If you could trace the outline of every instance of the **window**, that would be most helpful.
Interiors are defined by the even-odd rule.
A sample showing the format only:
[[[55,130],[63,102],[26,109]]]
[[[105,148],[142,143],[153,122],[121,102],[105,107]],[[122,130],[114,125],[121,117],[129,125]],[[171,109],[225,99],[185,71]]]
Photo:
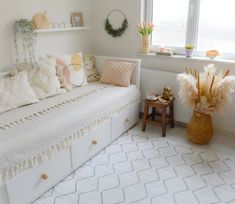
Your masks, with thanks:
[[[201,0],[200,13],[198,31],[198,38],[197,49],[200,50],[217,49],[224,53],[235,53],[235,21],[234,8],[235,4],[234,0]],[[212,8],[210,10],[207,8]]]
[[[235,57],[235,11],[234,13],[235,4],[235,0],[183,0],[146,0],[147,6],[147,10],[146,21],[152,21],[155,26],[152,36],[152,46],[156,46],[163,45],[175,48],[176,53],[182,53],[184,49],[185,44],[194,44],[198,54],[206,51],[207,50],[216,49],[223,53],[225,57]]]
[[[180,0],[176,1],[168,0],[154,0],[153,3],[153,17],[152,19],[153,23],[156,27],[153,32],[152,37],[152,44],[155,45],[163,45],[177,47],[183,47],[185,44],[186,35],[187,23],[187,18],[188,0]]]

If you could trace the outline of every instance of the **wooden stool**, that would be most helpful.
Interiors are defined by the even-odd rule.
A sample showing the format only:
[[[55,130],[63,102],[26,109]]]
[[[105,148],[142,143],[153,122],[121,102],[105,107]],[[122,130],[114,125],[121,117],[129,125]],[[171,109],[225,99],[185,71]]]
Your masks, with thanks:
[[[146,124],[149,123],[155,125],[161,125],[162,127],[162,136],[165,137],[166,135],[166,125],[170,122],[171,129],[172,128],[174,128],[174,105],[173,107],[174,98],[172,101],[160,102],[159,100],[153,101],[145,100],[145,104],[143,120],[142,127],[142,131],[145,131],[146,127]],[[148,115],[149,109],[150,106],[152,109],[152,113]],[[155,116],[160,116],[160,120],[156,120]],[[167,114],[167,109],[169,106],[169,114]],[[160,113],[155,110],[160,110]]]

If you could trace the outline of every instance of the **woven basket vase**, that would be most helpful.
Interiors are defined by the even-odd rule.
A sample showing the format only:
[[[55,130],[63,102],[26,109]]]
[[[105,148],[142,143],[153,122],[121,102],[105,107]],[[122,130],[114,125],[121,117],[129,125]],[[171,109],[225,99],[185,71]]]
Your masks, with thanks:
[[[212,122],[211,115],[195,111],[194,111],[191,119],[187,126],[186,130],[188,138],[194,143],[197,144],[205,144],[209,142],[213,136],[213,126]]]

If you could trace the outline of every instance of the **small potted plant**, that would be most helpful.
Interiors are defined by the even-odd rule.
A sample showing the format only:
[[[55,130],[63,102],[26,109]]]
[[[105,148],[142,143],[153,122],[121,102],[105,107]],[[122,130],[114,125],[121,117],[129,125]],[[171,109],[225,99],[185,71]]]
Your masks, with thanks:
[[[194,45],[192,44],[186,44],[185,49],[186,58],[187,57],[191,57],[193,55],[194,49]]]

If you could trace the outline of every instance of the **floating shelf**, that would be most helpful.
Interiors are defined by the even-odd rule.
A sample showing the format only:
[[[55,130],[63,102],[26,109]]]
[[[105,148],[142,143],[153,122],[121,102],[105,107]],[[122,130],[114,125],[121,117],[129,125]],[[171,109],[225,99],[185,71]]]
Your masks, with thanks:
[[[91,27],[87,27],[83,26],[85,27],[77,27],[61,28],[56,28],[44,29],[40,29],[34,31],[37,33],[43,33],[58,32],[63,32],[78,31],[87,30],[91,29]]]

